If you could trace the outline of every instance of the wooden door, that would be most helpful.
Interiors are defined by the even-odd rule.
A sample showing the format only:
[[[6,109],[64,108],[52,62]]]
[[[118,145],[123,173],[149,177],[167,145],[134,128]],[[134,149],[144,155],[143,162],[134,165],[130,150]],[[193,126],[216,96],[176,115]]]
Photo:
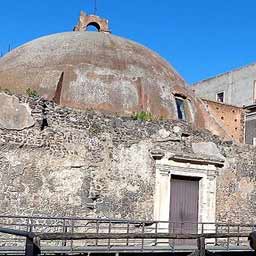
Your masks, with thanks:
[[[197,233],[198,229],[198,212],[199,190],[199,179],[190,177],[178,176],[172,176],[171,179],[170,205],[170,223],[169,228],[171,232],[179,234],[190,233]]]

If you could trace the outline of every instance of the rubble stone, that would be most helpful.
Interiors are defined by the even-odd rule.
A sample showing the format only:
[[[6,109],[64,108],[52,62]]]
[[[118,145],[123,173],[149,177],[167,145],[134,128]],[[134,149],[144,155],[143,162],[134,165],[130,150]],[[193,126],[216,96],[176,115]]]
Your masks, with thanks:
[[[53,102],[42,99],[19,96],[19,106],[27,101],[35,124],[23,130],[0,128],[0,195],[1,205],[0,214],[25,215],[100,217],[135,219],[153,219],[156,166],[152,155],[174,155],[192,157],[196,155],[200,161],[206,158],[210,160],[220,155],[224,156],[227,163],[224,168],[219,168],[219,174],[217,178],[216,221],[238,222],[249,223],[256,222],[256,209],[255,205],[256,193],[255,181],[256,159],[256,149],[251,146],[224,142],[218,137],[213,135],[207,130],[194,130],[189,124],[177,120],[144,122],[131,118],[90,111],[79,111],[72,109],[58,106]],[[169,137],[177,139],[177,127],[185,134],[190,136],[183,136],[178,140],[168,140]],[[43,118],[47,118],[48,126],[41,130]],[[163,132],[167,138],[163,140],[157,140]],[[200,153],[204,153],[203,158]]]

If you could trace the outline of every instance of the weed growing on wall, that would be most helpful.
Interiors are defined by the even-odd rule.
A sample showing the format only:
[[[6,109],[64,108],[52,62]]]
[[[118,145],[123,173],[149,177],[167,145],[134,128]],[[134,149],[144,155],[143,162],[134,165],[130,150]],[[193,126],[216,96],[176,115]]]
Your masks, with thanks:
[[[140,112],[134,113],[132,117],[134,120],[147,121],[152,121],[154,118],[152,114],[153,113],[142,111]]]
[[[26,90],[26,94],[30,97],[38,97],[39,95],[36,91],[30,88],[27,88]]]

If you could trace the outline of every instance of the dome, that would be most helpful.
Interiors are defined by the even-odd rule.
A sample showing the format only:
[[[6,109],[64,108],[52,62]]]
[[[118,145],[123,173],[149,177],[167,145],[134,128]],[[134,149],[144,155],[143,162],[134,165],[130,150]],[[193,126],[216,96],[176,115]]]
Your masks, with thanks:
[[[184,79],[175,71],[173,67],[154,52],[135,42],[110,34],[108,30],[107,20],[101,20],[103,25],[98,27],[100,32],[89,32],[81,31],[82,27],[81,17],[91,18],[88,22],[94,23],[93,19],[98,16],[81,16],[79,26],[75,27],[75,31],[55,34],[39,38],[27,43],[12,51],[0,59],[0,87],[15,93],[25,94],[28,89],[36,91],[38,94],[63,106],[81,109],[91,109],[127,115],[144,111],[150,112],[154,117],[176,119],[184,119],[184,112],[187,112],[186,119],[198,127],[205,127],[205,114],[202,108],[202,104],[186,86]],[[182,100],[188,100],[188,104],[179,106]],[[179,97],[178,103],[176,97]]]
[[[28,87],[45,96],[49,99],[56,97],[57,88],[59,83],[59,100],[61,105],[84,109],[89,108],[100,110],[129,113],[144,110],[150,111],[157,115],[169,116],[173,107],[170,101],[171,93],[176,86],[184,87],[184,81],[166,62],[155,53],[140,45],[131,41],[110,34],[95,32],[66,32],[43,37],[28,43],[20,47],[8,54],[0,60],[0,83],[12,91],[19,92],[25,92]]]

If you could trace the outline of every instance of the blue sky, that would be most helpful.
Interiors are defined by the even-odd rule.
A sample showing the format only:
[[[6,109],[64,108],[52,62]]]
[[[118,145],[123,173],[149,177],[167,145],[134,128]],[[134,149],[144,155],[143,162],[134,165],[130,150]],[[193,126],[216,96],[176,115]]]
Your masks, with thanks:
[[[178,72],[190,83],[198,81],[241,66],[256,62],[256,21],[255,16],[256,0],[230,0],[226,1],[220,0],[157,0],[98,0],[98,15],[109,19],[111,29],[114,34],[128,38],[143,44],[157,52],[175,67]],[[91,13],[93,9],[93,0],[17,0],[1,1],[0,8],[1,12],[0,19],[0,51],[6,52],[10,43],[12,48],[31,40],[44,35],[65,31],[71,31],[77,21],[80,10]]]

